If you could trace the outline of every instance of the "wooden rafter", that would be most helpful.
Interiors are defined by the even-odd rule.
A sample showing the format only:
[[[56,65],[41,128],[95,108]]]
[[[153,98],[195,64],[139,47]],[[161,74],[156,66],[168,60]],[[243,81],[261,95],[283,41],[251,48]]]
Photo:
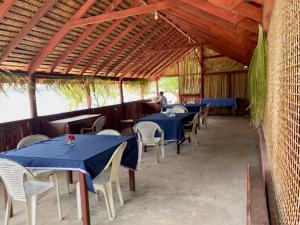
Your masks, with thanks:
[[[262,20],[262,11],[261,9],[254,6],[248,3],[244,2],[238,5],[238,6],[234,8],[233,12],[236,13],[237,13],[253,20],[259,22]]]
[[[146,18],[146,15],[141,15],[143,16],[140,16],[125,29],[109,44],[97,54],[94,58],[81,72],[82,75],[85,71],[86,70],[94,64],[107,52],[115,45],[121,40],[129,33],[139,24]],[[102,69],[100,66],[93,74],[94,76],[99,73]]]
[[[79,56],[75,58],[75,59],[67,68],[65,72],[66,74],[70,72],[81,60],[85,58],[86,55],[94,49],[97,45],[101,43],[101,41],[105,39],[106,36],[110,34],[113,30],[121,24],[122,20],[121,19],[115,21],[102,33],[85,49],[81,52]]]
[[[170,8],[182,6],[183,4],[181,1],[177,0],[165,0],[162,2],[158,2],[147,5],[132,8],[114,12],[109,13],[91,17],[89,17],[82,19],[75,19],[69,22],[68,25],[69,28],[88,25],[116,19],[124,18],[148,13],[153,13],[151,12],[158,11],[168,9]]]
[[[163,53],[159,52],[161,53],[155,53],[152,55],[147,57],[147,60],[134,70],[133,73],[134,75],[135,73],[136,77],[143,77],[145,71],[152,68],[153,67],[158,63],[171,54],[173,53],[171,52]],[[186,38],[182,39],[182,37],[178,37],[178,36],[168,41],[171,43],[167,45],[170,47],[173,47],[178,45],[182,45],[182,44],[187,42]]]
[[[132,49],[123,56],[117,63],[112,66],[111,67],[106,73],[107,76],[111,71],[112,71],[118,66],[122,63],[126,62],[126,60],[132,56],[134,54],[135,54],[138,49],[145,43],[155,35],[156,35],[159,30],[164,27],[164,24],[161,23],[161,24],[157,26],[157,27],[152,30],[151,34],[150,34]],[[146,32],[159,22],[155,21],[157,20],[154,20],[145,27],[142,32]],[[115,76],[117,76],[119,72],[124,66],[122,66],[120,67],[122,68],[117,71]]]
[[[177,52],[181,50],[178,50],[174,52],[170,52],[161,54],[157,54],[156,58],[152,60],[152,61],[149,65],[149,62],[145,67],[140,70],[142,71],[138,71],[138,78],[143,78],[152,71],[159,67],[163,65],[166,60],[171,56],[175,54]],[[174,42],[173,46],[176,45],[182,45],[186,43],[186,39],[178,39]]]
[[[15,2],[15,0],[4,0],[4,1],[0,6],[0,23],[4,17],[14,4]]]
[[[144,48],[143,52],[147,52],[149,49],[156,48],[160,47],[160,46],[168,41],[168,40],[176,35],[176,31],[171,28],[162,35],[161,34],[160,38],[155,41],[145,49]],[[125,73],[128,73],[133,70],[138,66],[139,66],[139,63],[145,60],[146,55],[144,54],[139,54],[129,63],[127,63],[125,67],[124,67],[119,71],[125,71]]]
[[[32,30],[32,28],[36,26],[36,25],[40,20],[56,2],[56,0],[47,0],[39,9],[37,12],[31,19],[18,34],[16,34],[12,40],[2,51],[0,55],[0,62],[4,60],[16,47],[21,40]]]
[[[73,42],[71,46],[57,58],[51,66],[51,68],[49,72],[53,72],[58,65],[68,56],[90,35],[90,33],[97,28],[98,24],[94,24],[89,26],[88,26],[81,35],[77,38],[75,42]],[[105,10],[103,13],[107,13],[112,11],[124,0],[114,0]]]
[[[106,66],[113,62],[114,60],[115,59],[122,53],[130,46],[141,37],[143,36],[146,31],[147,33],[146,27],[143,29],[129,40],[115,53],[110,57],[105,62],[100,65],[99,66],[99,71],[103,70]],[[104,74],[106,75],[105,76],[109,74],[108,72]],[[152,22],[155,23],[157,22]]]
[[[43,48],[40,52],[40,53],[36,55],[29,66],[28,71],[29,74],[33,74],[36,70],[43,62],[53,50],[62,39],[70,30],[70,29],[66,23],[52,38]],[[87,0],[76,13],[72,16],[70,20],[73,20],[81,18],[93,5],[96,1],[97,0]]]

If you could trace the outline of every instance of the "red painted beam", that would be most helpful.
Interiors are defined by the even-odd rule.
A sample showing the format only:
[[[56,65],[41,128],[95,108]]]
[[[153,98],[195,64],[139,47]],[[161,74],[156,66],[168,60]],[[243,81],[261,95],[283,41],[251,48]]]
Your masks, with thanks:
[[[25,26],[12,40],[2,51],[0,57],[0,61],[4,60],[16,47],[21,40],[32,30],[32,28],[36,26],[36,25],[40,20],[49,10],[56,2],[56,0],[47,0],[38,10],[34,16],[31,19]],[[0,11],[2,9],[1,7]]]
[[[170,8],[182,6],[184,4],[180,1],[176,0],[166,0],[162,2],[156,2],[151,4],[123,10],[110,13],[97,16],[90,17],[82,19],[75,19],[71,21],[68,23],[68,27],[71,28],[81,26],[88,25],[96,23],[100,23],[106,21],[134,16],[161,10],[169,9]]]
[[[84,32],[75,40],[77,41],[73,42],[71,46],[61,55],[57,58],[51,66],[51,67],[50,71],[53,72],[58,65],[69,55],[86,39],[93,30],[95,30],[98,25],[99,24],[94,24],[85,29]],[[114,0],[110,5],[103,13],[107,13],[112,11],[124,0]]]
[[[29,66],[28,71],[29,74],[33,74],[36,70],[44,61],[57,45],[70,30],[69,26],[68,28],[68,22],[61,27],[61,28],[44,47],[34,58]],[[75,20],[81,18],[93,5],[96,1],[97,0],[87,0],[76,13],[72,16],[70,20]]]
[[[248,3],[244,2],[238,5],[238,6],[234,8],[233,12],[236,13],[240,14],[255,21],[260,22],[262,21],[262,10],[259,8]]]
[[[107,75],[122,63],[124,62],[130,57],[135,54],[140,47],[156,34],[157,31],[161,29],[164,25],[165,24],[161,24],[152,30],[152,32],[146,38],[141,41],[131,50],[124,55],[114,66],[110,67],[110,70],[106,72],[106,76]],[[144,27],[140,33],[144,33],[146,32],[158,23],[158,21],[154,20],[148,24]],[[119,73],[122,68],[126,66],[126,64],[124,64],[115,74],[116,77],[118,73]]]
[[[70,71],[90,52],[99,44],[100,44],[102,40],[104,40],[106,36],[110,34],[113,30],[121,24],[122,20],[116,20],[102,33],[98,36],[96,40],[93,42],[77,57],[76,58],[67,68],[65,72],[66,74]]]
[[[0,6],[0,21],[2,20],[7,13],[11,8],[15,2],[15,0],[4,0],[4,1]]]
[[[110,51],[113,46],[115,45],[121,40],[131,31],[139,24],[145,19],[146,15],[143,15],[139,17],[133,22],[125,29],[109,44],[97,54],[91,62],[87,65],[85,67],[82,71],[81,69],[81,74],[82,74],[89,68],[97,62],[106,52]],[[99,73],[102,69],[102,67],[99,67],[93,74],[94,76]]]

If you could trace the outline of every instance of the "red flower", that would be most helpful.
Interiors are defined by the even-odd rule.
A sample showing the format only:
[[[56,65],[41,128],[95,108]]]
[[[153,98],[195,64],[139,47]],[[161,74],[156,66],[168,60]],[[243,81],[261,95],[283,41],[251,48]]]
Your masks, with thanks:
[[[72,134],[68,134],[66,137],[67,141],[74,141],[75,140],[75,136]]]

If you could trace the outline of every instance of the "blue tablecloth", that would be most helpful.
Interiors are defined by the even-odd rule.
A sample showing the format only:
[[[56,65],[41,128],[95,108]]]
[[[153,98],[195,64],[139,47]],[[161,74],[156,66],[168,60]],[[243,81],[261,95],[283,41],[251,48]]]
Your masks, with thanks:
[[[171,108],[177,105],[181,105],[186,107],[188,111],[189,112],[198,113],[201,107],[203,107],[207,105],[205,104],[201,104],[203,103],[199,104],[199,103],[195,104],[191,103],[186,103],[188,104],[177,104],[169,105],[165,107],[164,108],[164,112],[167,108]]]
[[[236,98],[205,98],[201,100],[201,104],[206,104],[206,105],[210,104],[210,107],[237,107]]]
[[[62,136],[51,139],[19,149],[11,150],[0,154],[0,158],[5,158],[16,161],[25,167],[31,169],[42,169],[71,170],[80,171],[85,173],[85,179],[89,190],[94,191],[92,180],[103,170],[114,152],[122,142],[127,141],[127,146],[123,154],[121,164],[124,166],[135,170],[137,166],[138,154],[138,150],[136,138],[133,136],[123,136],[75,135],[75,140],[73,145],[68,145],[66,142],[66,137]]]
[[[176,117],[168,117],[163,113],[157,113],[143,117],[138,120],[138,122],[143,121],[151,121],[156,123],[164,130],[165,136],[165,140],[180,140],[184,139],[184,128],[183,124],[193,119],[194,113],[176,113]]]

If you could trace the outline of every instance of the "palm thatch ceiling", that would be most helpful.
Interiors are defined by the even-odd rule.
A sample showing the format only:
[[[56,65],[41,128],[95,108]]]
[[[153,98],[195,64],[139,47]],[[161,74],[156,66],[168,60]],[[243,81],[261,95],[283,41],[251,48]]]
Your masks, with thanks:
[[[258,24],[263,22],[265,5],[268,0],[163,0],[74,0],[0,0],[0,68],[12,71],[23,71],[30,75],[36,73],[84,75],[115,77],[153,78],[158,76],[168,66],[177,61],[195,47],[202,45],[206,46],[247,65],[257,42]]]

